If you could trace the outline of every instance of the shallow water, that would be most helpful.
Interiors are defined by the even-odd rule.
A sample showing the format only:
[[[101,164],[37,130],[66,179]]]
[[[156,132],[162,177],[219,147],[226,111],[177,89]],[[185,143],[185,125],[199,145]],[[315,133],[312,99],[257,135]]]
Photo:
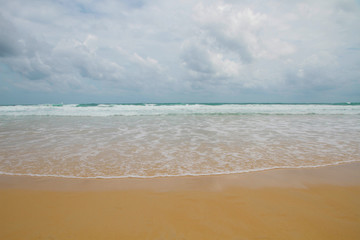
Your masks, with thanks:
[[[271,168],[308,167],[360,160],[360,105],[279,105],[247,104],[203,105],[199,104],[185,105],[144,105],[64,105],[4,106],[0,107],[0,173],[7,174],[36,175],[71,177],[144,177],[219,174],[251,171]]]

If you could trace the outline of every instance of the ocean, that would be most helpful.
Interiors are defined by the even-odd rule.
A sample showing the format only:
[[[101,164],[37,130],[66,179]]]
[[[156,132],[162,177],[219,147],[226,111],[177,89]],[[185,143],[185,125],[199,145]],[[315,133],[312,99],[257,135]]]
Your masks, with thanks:
[[[144,178],[166,176],[207,175],[238,173],[277,168],[291,168],[314,167],[356,161],[360,160],[360,103],[314,104],[193,104],[170,103],[172,104],[57,104],[0,106],[0,174],[15,175],[50,176],[76,178],[113,178],[136,177]]]

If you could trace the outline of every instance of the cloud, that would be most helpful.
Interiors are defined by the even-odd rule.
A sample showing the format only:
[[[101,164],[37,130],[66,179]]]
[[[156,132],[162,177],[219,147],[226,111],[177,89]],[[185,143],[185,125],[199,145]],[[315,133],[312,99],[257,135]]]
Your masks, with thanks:
[[[23,81],[15,84],[18,87],[24,88],[29,90],[62,92],[73,91],[87,92],[92,91],[96,93],[101,91],[112,90],[111,88],[118,88],[120,93],[123,89],[135,89],[144,87],[141,81],[145,78],[151,78],[163,70],[158,61],[150,57],[144,57],[135,52],[133,53],[126,53],[117,51],[118,47],[112,45],[108,46],[100,37],[90,33],[86,35],[82,32],[73,36],[66,35],[62,38],[51,41],[37,40],[29,34],[19,34],[20,31],[9,21],[5,20],[0,25],[2,32],[8,33],[2,37],[0,42],[3,49],[1,56],[3,62],[10,66],[11,69],[22,77]]]
[[[10,22],[3,18],[1,14],[0,15],[0,29],[2,34],[0,36],[0,57],[4,57],[13,56],[17,54],[18,52],[19,44],[17,44],[18,37],[16,36],[17,34],[18,33],[14,32],[14,27]]]
[[[221,2],[205,6],[202,4],[197,5],[194,9],[193,17],[198,29],[196,37],[186,40],[183,44],[183,63],[190,71],[190,75],[198,80],[202,78],[202,81],[207,82],[211,80],[217,80],[213,83],[221,84],[228,83],[230,88],[235,87],[266,87],[273,82],[278,82],[280,77],[277,73],[270,61],[279,60],[296,52],[296,48],[290,43],[273,36],[269,36],[264,33],[267,28],[271,27],[276,28],[281,28],[271,23],[271,17],[263,13],[255,12],[249,8],[227,4]]]
[[[202,1],[124,1],[107,0],[102,2],[89,0],[63,1],[10,1],[0,0],[0,63],[6,71],[0,72],[2,79],[7,79],[7,91],[11,91],[11,87],[24,89],[29,93],[47,92],[55,94],[71,93],[101,96],[103,100],[109,95],[137,96],[155,101],[190,101],[204,97],[202,101],[211,101],[212,96],[218,100],[232,99],[246,101],[240,96],[249,91],[255,96],[277,97],[285,92],[296,101],[308,100],[310,91],[313,99],[319,99],[320,95],[329,96],[330,91],[337,100],[348,94],[356,97],[352,89],[359,89],[360,70],[358,70],[360,42],[358,34],[360,30],[360,3],[351,0],[311,1]]]
[[[307,2],[296,2],[287,5],[283,4],[279,10],[274,9],[274,2],[271,1],[260,8],[258,4],[239,4],[220,2],[209,4],[199,4],[194,7],[193,17],[197,27],[195,37],[185,40],[183,50],[183,61],[191,76],[198,82],[201,77],[204,84],[208,84],[210,79],[217,79],[217,84],[227,84],[229,88],[235,87],[239,88],[280,89],[284,91],[301,91],[311,89],[324,90],[337,87],[345,82],[340,79],[347,78],[351,70],[345,61],[352,58],[340,59],[339,53],[343,53],[346,45],[358,45],[359,43],[353,31],[359,28],[359,24],[353,24],[355,19],[360,19],[354,14],[359,12],[359,6],[350,1],[346,3],[335,1],[327,4]],[[266,7],[273,10],[266,12]]]

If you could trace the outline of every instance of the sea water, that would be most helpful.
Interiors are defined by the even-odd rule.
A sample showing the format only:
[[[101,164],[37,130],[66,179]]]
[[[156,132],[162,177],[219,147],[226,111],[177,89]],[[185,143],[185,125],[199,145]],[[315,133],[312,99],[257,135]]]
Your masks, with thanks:
[[[207,175],[245,172],[276,168],[313,167],[360,160],[360,104],[344,103],[342,104],[76,104],[0,106],[0,174],[71,177],[86,178],[155,177],[162,176]]]

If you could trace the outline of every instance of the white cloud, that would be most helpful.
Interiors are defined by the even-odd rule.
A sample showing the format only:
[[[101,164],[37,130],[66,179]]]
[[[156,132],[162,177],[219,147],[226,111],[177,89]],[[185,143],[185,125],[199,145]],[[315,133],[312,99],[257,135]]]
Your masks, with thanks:
[[[359,24],[353,26],[348,19],[360,18],[354,14],[359,12],[359,7],[351,3],[352,8],[346,5],[347,14],[339,13],[337,6],[342,3],[335,1],[327,4],[308,2],[284,4],[280,10],[265,11],[274,3],[270,1],[262,7],[246,3],[242,4],[219,2],[212,4],[199,4],[194,9],[194,20],[198,27],[196,36],[186,41],[185,46],[193,46],[189,48],[184,47],[184,62],[193,75],[199,78],[202,74],[204,83],[208,85],[207,80],[216,78],[224,84],[228,83],[231,88],[237,83],[246,88],[271,88],[286,89],[288,84],[291,91],[295,82],[298,89],[323,86],[324,89],[337,87],[337,83],[344,82],[336,79],[344,78],[344,72],[336,73],[339,68],[349,68],[344,63],[340,63],[339,53],[345,51],[345,45],[360,45],[354,34],[345,37],[343,33],[349,33],[355,27],[359,28]],[[349,15],[349,9],[358,9]],[[207,54],[196,54],[200,51]],[[208,74],[204,75],[204,68]],[[197,75],[192,72],[198,71]]]
[[[125,93],[139,95],[161,100],[162,96],[169,97],[175,101],[183,96],[189,96],[193,93],[210,96],[218,94],[220,98],[250,89],[260,96],[284,91],[301,92],[305,95],[310,90],[318,95],[330,88],[334,93],[339,88],[338,96],[346,95],[346,89],[360,88],[358,67],[360,46],[360,10],[359,3],[351,0],[345,1],[336,0],[326,1],[210,1],[196,2],[188,0],[184,1],[166,1],[162,0],[150,1],[123,1],[107,0],[102,2],[89,0],[63,1],[10,1],[0,0],[0,63],[19,77],[13,80],[15,88],[25,88],[29,91],[46,91],[56,93],[74,92],[92,94]],[[0,72],[3,76],[9,72]]]

